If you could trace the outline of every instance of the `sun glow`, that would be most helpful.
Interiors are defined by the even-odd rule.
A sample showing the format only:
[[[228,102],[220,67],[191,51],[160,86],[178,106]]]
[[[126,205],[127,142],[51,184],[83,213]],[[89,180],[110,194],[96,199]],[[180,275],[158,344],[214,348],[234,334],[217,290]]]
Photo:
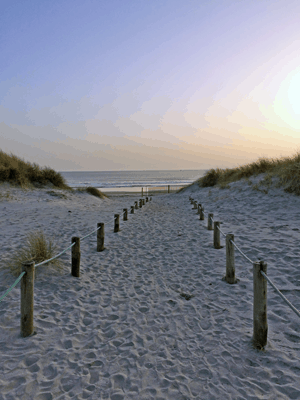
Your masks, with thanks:
[[[286,123],[291,127],[295,129],[300,129],[300,68],[297,68],[297,70],[292,71],[282,82],[278,91],[275,98],[273,105],[276,115],[282,119]]]

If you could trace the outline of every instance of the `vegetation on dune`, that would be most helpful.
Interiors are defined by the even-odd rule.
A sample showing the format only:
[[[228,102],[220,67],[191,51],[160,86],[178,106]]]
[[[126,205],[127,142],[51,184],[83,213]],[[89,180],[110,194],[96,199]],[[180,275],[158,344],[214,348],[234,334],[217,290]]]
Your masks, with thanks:
[[[244,178],[249,180],[250,176],[256,176],[263,173],[266,174],[261,184],[271,185],[272,181],[272,178],[278,178],[276,185],[278,187],[283,187],[286,192],[300,195],[300,152],[297,152],[294,156],[290,157],[272,158],[271,159],[265,158],[260,158],[256,161],[251,163],[234,168],[230,168],[222,169],[218,168],[207,171],[205,175],[196,181],[200,187],[211,187],[217,185],[225,189],[232,182],[240,180]]]
[[[81,192],[86,192],[96,197],[103,199],[108,197],[98,189],[94,187],[88,187],[84,188],[81,188],[77,190]]]
[[[28,234],[25,241],[24,246],[20,248],[13,254],[8,266],[13,275],[18,276],[22,271],[22,263],[28,261],[33,261],[37,264],[47,260],[53,257],[59,253],[56,246],[51,238],[47,238],[42,230],[38,230]],[[56,266],[60,268],[62,264],[59,259],[54,259],[51,263]]]
[[[56,187],[62,189],[71,189],[66,183],[64,179],[60,173],[48,167],[42,168],[35,163],[26,162],[20,158],[12,154],[8,155],[0,149],[0,182],[6,182],[18,185],[22,187],[26,187],[31,185],[38,186],[44,186],[50,183]]]

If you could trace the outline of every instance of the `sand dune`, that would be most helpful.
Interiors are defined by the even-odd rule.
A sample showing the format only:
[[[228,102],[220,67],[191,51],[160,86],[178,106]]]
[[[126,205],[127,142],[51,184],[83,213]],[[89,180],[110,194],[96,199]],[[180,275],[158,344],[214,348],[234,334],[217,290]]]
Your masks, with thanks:
[[[70,276],[70,252],[62,256],[64,267],[62,273],[50,266],[38,267],[35,285],[34,335],[25,339],[20,336],[20,284],[0,304],[0,399],[113,399],[300,399],[300,320],[268,286],[268,344],[264,352],[252,348],[252,265],[236,252],[236,274],[239,279],[238,285],[230,285],[221,280],[225,273],[226,250],[213,248],[213,232],[206,230],[207,220],[201,222],[187,199],[190,195],[204,205],[206,211],[213,212],[215,220],[222,220],[222,231],[235,234],[235,242],[253,260],[260,258],[268,262],[268,275],[295,307],[300,308],[299,234],[300,198],[285,193],[279,189],[271,189],[268,194],[252,190],[245,182],[236,182],[228,189],[191,187],[183,193],[156,196],[121,225],[120,233],[113,233],[113,215],[132,205],[138,198],[134,196],[118,197],[103,200],[84,194],[66,194],[67,198],[52,197],[45,189],[25,192],[10,188],[12,199],[1,201],[1,267],[5,265],[11,253],[20,246],[28,231],[40,228],[59,242],[61,250],[70,245],[72,236],[82,236],[95,229],[98,222],[105,222],[105,251],[97,254],[95,235],[81,242],[81,278]],[[15,279],[5,270],[1,269],[0,295]],[[9,189],[2,188],[2,195]]]

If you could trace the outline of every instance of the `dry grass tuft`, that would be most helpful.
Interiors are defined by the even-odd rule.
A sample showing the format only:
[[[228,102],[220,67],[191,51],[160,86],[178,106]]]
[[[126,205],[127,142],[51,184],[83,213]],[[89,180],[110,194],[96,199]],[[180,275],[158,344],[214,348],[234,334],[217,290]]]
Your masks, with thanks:
[[[42,230],[38,230],[28,234],[25,240],[24,246],[17,251],[12,257],[11,261],[9,262],[8,266],[13,275],[18,276],[21,272],[22,266],[22,262],[29,261],[35,261],[35,264],[37,264],[53,257],[58,253],[56,246],[51,238],[47,238]],[[51,261],[51,264],[59,268],[61,267],[61,261],[58,259]],[[41,268],[47,265],[49,264],[44,264]]]
[[[93,187],[88,187],[84,188],[81,188],[77,190],[81,192],[86,192],[96,197],[103,199],[108,198],[108,196],[107,196],[99,190],[97,188]]]
[[[260,185],[266,185],[270,187],[272,183],[272,178],[279,178],[278,180],[277,187],[283,187],[286,192],[300,195],[300,152],[298,152],[292,157],[283,157],[275,159],[261,158],[254,162],[234,168],[228,169],[230,168],[222,169],[218,168],[209,170],[205,175],[196,181],[200,187],[209,187],[217,185],[221,188],[229,188],[228,184],[245,178],[250,185],[251,183],[249,178],[263,173],[266,174]],[[254,185],[256,190],[260,190],[258,185]],[[268,191],[264,190],[265,194]]]

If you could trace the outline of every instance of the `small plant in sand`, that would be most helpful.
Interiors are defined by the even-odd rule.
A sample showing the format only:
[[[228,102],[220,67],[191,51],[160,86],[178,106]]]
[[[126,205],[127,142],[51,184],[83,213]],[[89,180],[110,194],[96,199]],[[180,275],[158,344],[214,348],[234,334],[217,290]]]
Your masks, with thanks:
[[[56,246],[51,238],[47,238],[42,230],[38,230],[28,234],[26,238],[23,246],[13,255],[11,260],[8,266],[10,270],[13,274],[17,276],[21,273],[22,267],[22,263],[26,261],[33,261],[37,264],[49,259],[55,256],[58,252]],[[51,261],[51,263],[60,268],[61,266],[61,261],[58,259]],[[48,264],[45,264],[43,267]]]

